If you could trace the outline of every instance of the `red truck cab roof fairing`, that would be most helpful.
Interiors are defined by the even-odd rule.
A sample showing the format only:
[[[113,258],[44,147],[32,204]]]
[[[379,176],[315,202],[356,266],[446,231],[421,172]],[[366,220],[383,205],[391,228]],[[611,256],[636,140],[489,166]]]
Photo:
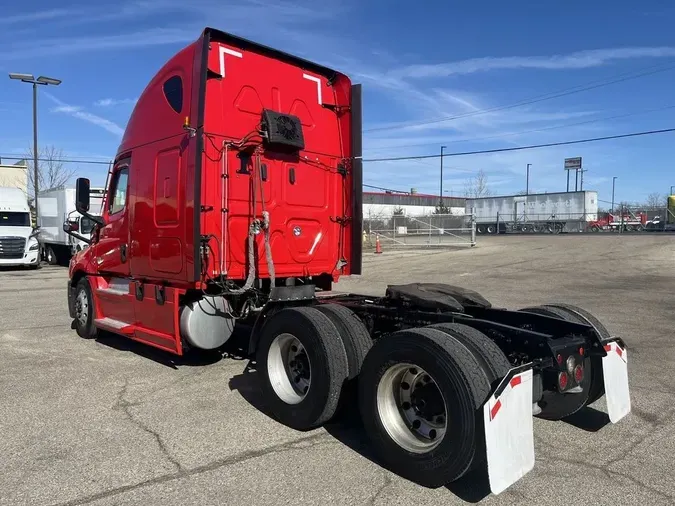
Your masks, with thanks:
[[[137,274],[151,277],[162,277],[152,265],[177,264],[166,268],[177,278],[193,284],[221,273],[230,279],[246,279],[246,237],[251,218],[260,215],[261,200],[256,195],[257,207],[252,210],[250,189],[255,171],[266,174],[259,182],[270,217],[270,238],[276,277],[337,276],[361,273],[362,189],[361,136],[361,86],[352,85],[348,77],[336,71],[262,45],[207,27],[199,39],[172,57],[152,79],[137,101],[118,151],[117,160],[131,159],[130,198],[136,202],[136,217],[155,223],[145,231],[160,237],[152,244],[138,246],[138,251],[150,257]],[[296,117],[302,126],[305,147],[296,153],[281,153],[265,148],[257,158],[246,154],[238,143],[258,130],[265,111]],[[262,237],[256,238],[259,262],[257,278],[269,276]],[[178,167],[167,172],[167,160]],[[173,261],[164,258],[172,253],[158,253],[173,250]],[[204,249],[211,254],[205,265]],[[178,251],[183,259],[178,267]]]

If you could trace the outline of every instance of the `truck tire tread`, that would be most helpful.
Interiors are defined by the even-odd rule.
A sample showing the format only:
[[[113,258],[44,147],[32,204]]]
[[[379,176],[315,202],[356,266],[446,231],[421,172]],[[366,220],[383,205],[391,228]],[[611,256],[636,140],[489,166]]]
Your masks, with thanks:
[[[275,418],[280,422],[297,430],[310,430],[320,426],[332,418],[338,406],[343,385],[348,375],[348,369],[346,353],[338,331],[329,318],[314,307],[289,307],[276,312],[270,316],[260,330],[261,334],[256,356],[257,370],[263,376],[261,386],[264,398]],[[310,356],[312,378],[308,394],[302,401],[295,405],[288,404],[279,398],[271,385],[267,370],[267,356],[270,345],[276,336],[286,332],[290,333],[300,340]]]
[[[91,288],[91,284],[86,276],[80,279],[77,285],[75,295],[76,299],[81,290],[84,290],[88,299],[89,311],[86,325],[82,327],[77,319],[75,321],[76,331],[79,336],[85,339],[94,339],[98,337],[98,329],[94,324],[94,306],[93,292]]]
[[[467,325],[456,323],[440,323],[431,325],[428,328],[435,328],[451,335],[463,343],[470,349],[485,371],[489,373],[489,380],[491,385],[502,380],[512,366],[506,356],[495,342],[478,330]]]
[[[339,304],[329,303],[325,303],[313,306],[329,318],[337,330],[343,343],[347,358],[349,374],[348,379],[352,379],[357,378],[366,355],[372,346],[373,341],[368,331],[363,323],[353,311],[346,307]]]

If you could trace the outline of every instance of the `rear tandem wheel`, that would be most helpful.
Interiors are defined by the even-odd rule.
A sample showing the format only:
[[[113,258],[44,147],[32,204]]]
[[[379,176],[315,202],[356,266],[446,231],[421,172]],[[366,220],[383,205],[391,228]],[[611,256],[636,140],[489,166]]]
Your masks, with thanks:
[[[332,418],[336,411],[344,383],[348,377],[348,364],[344,346],[337,329],[327,316],[314,307],[294,307],[282,309],[268,317],[261,329],[256,355],[257,369],[261,377],[261,388],[265,401],[273,416],[280,422],[297,430],[308,430],[318,427]]]
[[[459,479],[473,467],[474,460],[482,461],[483,445],[482,405],[490,394],[490,375],[471,351],[455,337],[455,332],[445,332],[437,328],[427,327],[397,331],[376,341],[366,357],[359,378],[359,405],[364,426],[381,463],[400,476],[427,487],[438,487]]]
[[[558,392],[544,391],[540,406],[542,410],[537,416],[544,419],[553,420],[560,420],[575,413],[584,407],[598,400],[604,393],[604,383],[602,371],[602,363],[600,358],[586,356],[583,366],[585,373],[581,383],[582,392],[577,394],[563,394]],[[597,329],[602,338],[609,337],[609,333],[599,321],[589,313],[575,306],[564,304],[548,304],[539,306],[520,309],[520,311],[529,312],[562,319],[567,321],[591,325]]]

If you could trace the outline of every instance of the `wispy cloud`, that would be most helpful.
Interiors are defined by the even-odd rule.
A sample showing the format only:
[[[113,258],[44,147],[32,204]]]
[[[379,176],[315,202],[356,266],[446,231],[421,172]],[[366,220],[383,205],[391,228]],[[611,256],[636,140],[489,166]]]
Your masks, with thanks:
[[[11,25],[52,20],[67,17],[75,12],[68,9],[59,8],[57,9],[53,9],[41,11],[30,12],[14,15],[0,17],[0,26],[7,26]]]
[[[136,98],[130,99],[132,98],[120,99],[108,98],[104,98],[94,102],[94,106],[98,107],[102,107],[106,108],[118,106],[120,105],[135,104],[137,100]]]
[[[643,58],[666,58],[675,56],[675,47],[665,46],[661,47],[631,47],[588,50],[580,51],[564,55],[538,56],[520,56],[475,58],[452,62],[433,64],[415,64],[396,69],[388,73],[390,77],[401,78],[434,78],[468,74],[495,70],[516,69],[538,69],[555,70],[580,69],[601,66],[616,60]]]
[[[320,35],[325,38],[326,34],[318,29],[317,23],[324,22],[328,23],[347,8],[340,5],[317,9],[308,1],[291,2],[286,0],[243,0],[223,9],[221,2],[214,0],[198,0],[188,3],[181,0],[136,0],[119,4],[73,9],[56,9],[34,13],[28,12],[0,19],[0,24],[12,25],[39,20],[51,20],[49,26],[41,32],[41,44],[29,46],[12,38],[10,31],[0,35],[0,39],[6,38],[5,48],[0,57],[0,61],[10,61],[48,56],[56,56],[107,50],[117,50],[173,44],[184,44],[195,40],[204,26],[218,26],[226,30],[246,36],[251,36],[267,44],[281,43],[288,50],[299,50],[309,47],[308,38],[313,41],[312,46],[316,47]],[[132,31],[110,31],[107,27],[111,21],[129,19],[135,22],[154,21],[159,14],[163,15],[172,14],[180,23],[157,28]],[[62,33],[78,33],[65,28],[85,23],[89,26],[101,25],[101,30],[92,35],[78,35],[63,37]],[[271,24],[276,29],[269,31]]]
[[[107,119],[89,112],[80,107],[67,104],[57,98],[49,93],[43,91],[44,95],[54,102],[57,106],[51,109],[52,112],[66,114],[71,116],[98,126],[106,130],[111,133],[121,137],[124,133],[124,129],[115,123]]]
[[[198,35],[193,31],[175,28],[157,28],[133,33],[119,33],[110,35],[87,36],[67,38],[45,38],[40,45],[27,45],[21,41],[9,44],[0,56],[0,61],[18,60],[32,58],[38,56],[42,57],[87,52],[116,49],[122,49],[170,44],[186,43],[196,39]]]

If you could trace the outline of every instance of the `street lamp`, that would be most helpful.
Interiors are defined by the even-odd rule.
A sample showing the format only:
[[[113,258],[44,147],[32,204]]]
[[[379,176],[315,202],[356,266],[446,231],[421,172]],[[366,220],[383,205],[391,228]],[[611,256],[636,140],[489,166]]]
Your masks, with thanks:
[[[440,200],[439,204],[441,213],[443,210],[443,150],[446,149],[446,146],[441,146],[440,167],[440,192],[439,196]]]
[[[615,175],[612,180],[612,194],[611,211],[609,212],[613,212],[614,210],[614,204],[615,186],[615,181],[617,178]]]
[[[39,186],[38,179],[38,159],[37,136],[37,85],[52,85],[56,86],[60,84],[61,80],[49,77],[41,76],[36,79],[32,74],[16,73],[9,73],[9,78],[15,80],[19,80],[33,85],[33,136],[34,188],[34,203],[36,219],[38,215],[38,190]]]

